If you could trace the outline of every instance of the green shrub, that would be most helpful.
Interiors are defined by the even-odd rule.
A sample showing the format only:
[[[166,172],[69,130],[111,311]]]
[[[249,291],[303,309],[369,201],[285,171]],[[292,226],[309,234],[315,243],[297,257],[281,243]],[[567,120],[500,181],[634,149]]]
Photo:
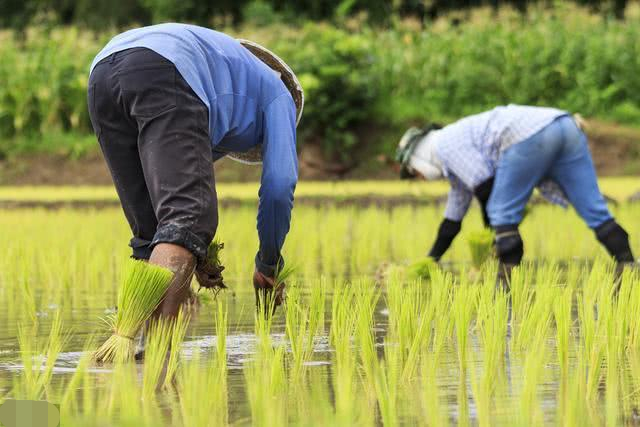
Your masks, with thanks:
[[[296,72],[304,86],[306,97],[305,113],[299,129],[300,141],[318,143],[329,157],[347,159],[366,145],[367,153],[391,152],[396,138],[386,138],[381,147],[376,145],[382,137],[411,123],[429,121],[448,121],[510,102],[524,104],[555,106],[593,117],[633,124],[640,123],[640,22],[632,15],[625,21],[609,21],[574,7],[558,8],[550,12],[532,11],[525,20],[521,15],[503,12],[497,17],[480,13],[456,27],[443,18],[424,30],[401,21],[392,29],[371,28],[360,22],[346,22],[344,29],[321,23],[308,23],[296,28],[273,17],[258,18],[267,3],[255,1],[245,11],[254,24],[227,32],[263,44],[282,56]],[[86,107],[86,87],[89,65],[94,56],[115,32],[99,34],[66,27],[47,29],[34,27],[23,33],[0,31],[0,138],[66,132],[91,133]]]
[[[457,27],[442,20],[425,31],[409,27],[378,33],[376,39],[383,97],[383,115],[399,122],[420,119],[451,120],[507,103],[555,106],[583,114],[634,124],[640,122],[640,75],[636,72],[640,66],[640,27],[637,17],[621,22],[607,20],[573,7],[530,15],[526,22],[517,14],[502,13],[498,18],[483,14]]]
[[[273,49],[283,56],[299,77],[305,90],[306,101],[303,120],[300,129],[303,140],[319,142],[328,156],[344,159],[350,157],[357,142],[355,130],[373,119],[373,111],[379,94],[374,65],[375,59],[372,40],[362,34],[351,34],[329,25],[309,23],[292,35],[293,39],[273,39]]]
[[[86,105],[86,89],[90,62],[104,43],[96,40],[96,35],[90,32],[83,32],[75,28],[57,28],[50,31],[34,27],[21,34],[5,31],[0,33],[0,82],[0,132],[0,136],[43,134],[58,131],[90,132],[91,128]]]

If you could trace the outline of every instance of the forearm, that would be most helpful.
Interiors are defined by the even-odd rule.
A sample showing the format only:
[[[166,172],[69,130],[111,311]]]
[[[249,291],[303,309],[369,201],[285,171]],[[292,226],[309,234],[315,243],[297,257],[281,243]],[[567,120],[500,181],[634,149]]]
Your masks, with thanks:
[[[260,246],[256,261],[257,270],[271,278],[283,264],[281,250],[290,227],[291,213],[293,207],[294,193],[298,177],[297,164],[295,124],[295,107],[291,98],[282,96],[273,101],[265,115],[266,126],[263,144],[263,170],[259,194],[260,200],[257,222]]]
[[[276,269],[284,263],[281,254],[281,250],[290,227],[291,212],[293,207],[293,197],[295,186],[295,182],[292,178],[288,185],[278,185],[274,186],[270,183],[265,183],[261,189],[260,202],[258,217],[258,232],[260,243],[259,251],[256,257],[256,265],[259,271],[271,277]]]
[[[455,221],[445,218],[440,225],[436,239],[428,255],[438,261],[448,249],[461,228],[461,221]]]

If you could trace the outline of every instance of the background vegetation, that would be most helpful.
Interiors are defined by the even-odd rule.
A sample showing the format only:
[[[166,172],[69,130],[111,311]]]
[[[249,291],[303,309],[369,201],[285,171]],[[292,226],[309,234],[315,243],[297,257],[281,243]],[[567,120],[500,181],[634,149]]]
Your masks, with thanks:
[[[257,12],[272,11],[287,18],[319,20],[338,19],[364,12],[373,23],[388,23],[398,16],[413,17],[422,20],[433,19],[445,13],[481,6],[490,6],[495,12],[502,6],[511,6],[526,15],[532,4],[550,6],[567,2],[560,0],[210,0],[205,2],[197,0],[14,0],[5,0],[0,6],[0,26],[24,27],[43,16],[60,24],[75,24],[106,28],[136,23],[145,25],[168,20],[193,22],[202,25],[229,23],[237,24],[255,17]],[[628,0],[575,0],[575,3],[588,7],[596,12],[621,19],[625,14]]]
[[[485,2],[489,4],[511,3],[517,7],[456,10],[434,20],[430,16],[461,5],[474,5],[482,2],[341,1],[301,2],[271,1],[249,2],[209,2],[206,7],[195,1],[145,0],[129,1],[121,9],[109,2],[109,13],[100,13],[102,2],[67,2],[63,0],[36,0],[16,3],[10,14],[0,14],[5,24],[19,28],[0,30],[0,140],[0,153],[66,147],[72,153],[82,153],[92,142],[86,108],[86,83],[90,61],[106,42],[125,27],[168,20],[182,20],[209,25],[229,33],[261,42],[280,54],[296,70],[305,88],[308,102],[300,129],[301,141],[319,145],[327,156],[336,160],[392,152],[396,135],[406,125],[431,120],[448,121],[504,103],[552,105],[593,117],[633,125],[640,122],[640,8],[634,2],[626,7],[626,19],[614,19],[616,7],[627,2],[589,2],[590,8],[579,7],[570,2],[541,2],[524,10],[518,2]],[[389,12],[380,20],[375,17],[379,7]],[[99,26],[92,21],[92,14],[103,16]],[[328,18],[320,23],[309,19]]]

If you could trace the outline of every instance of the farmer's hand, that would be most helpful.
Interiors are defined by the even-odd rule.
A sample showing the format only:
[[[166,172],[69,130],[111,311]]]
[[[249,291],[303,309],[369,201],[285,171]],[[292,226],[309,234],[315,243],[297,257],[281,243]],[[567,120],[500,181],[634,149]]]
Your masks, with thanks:
[[[214,290],[225,289],[228,287],[223,283],[222,271],[226,267],[209,262],[203,262],[197,266],[195,274],[198,282],[201,287]]]
[[[280,283],[276,284],[275,279],[260,272],[256,269],[254,272],[253,280],[256,297],[256,306],[260,311],[261,304],[265,304],[264,311],[267,315],[269,311],[268,308],[272,303],[273,307],[273,313],[278,306],[282,305],[285,299],[285,283]]]

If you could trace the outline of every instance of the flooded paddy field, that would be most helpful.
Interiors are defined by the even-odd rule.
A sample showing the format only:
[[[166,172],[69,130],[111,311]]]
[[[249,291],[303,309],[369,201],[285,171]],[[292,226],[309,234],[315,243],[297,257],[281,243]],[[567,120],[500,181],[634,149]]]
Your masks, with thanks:
[[[181,345],[176,374],[166,378],[154,364],[98,365],[91,360],[92,352],[112,333],[104,320],[116,310],[116,295],[122,269],[128,257],[129,230],[119,209],[9,209],[0,211],[0,235],[6,251],[0,261],[0,399],[43,399],[60,405],[63,426],[254,425],[634,425],[640,421],[640,291],[636,272],[627,271],[617,283],[604,251],[573,212],[539,204],[531,210],[522,226],[526,265],[515,271],[510,293],[495,292],[495,262],[473,265],[468,234],[481,228],[480,214],[473,212],[439,268],[422,278],[412,276],[407,266],[423,257],[434,238],[442,211],[437,206],[347,207],[297,206],[283,256],[296,271],[287,284],[288,302],[268,321],[256,314],[251,278],[257,241],[253,206],[224,207],[220,212],[219,238],[226,244],[221,256],[229,289],[216,297],[193,284],[199,302],[189,310],[191,320]],[[639,207],[625,203],[614,208],[617,218],[628,229],[636,253],[640,240]]]

